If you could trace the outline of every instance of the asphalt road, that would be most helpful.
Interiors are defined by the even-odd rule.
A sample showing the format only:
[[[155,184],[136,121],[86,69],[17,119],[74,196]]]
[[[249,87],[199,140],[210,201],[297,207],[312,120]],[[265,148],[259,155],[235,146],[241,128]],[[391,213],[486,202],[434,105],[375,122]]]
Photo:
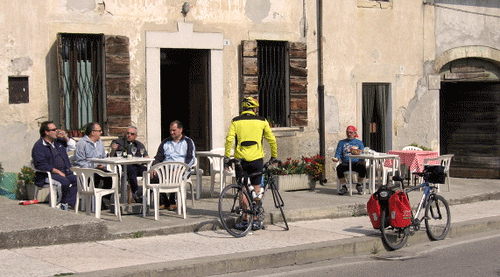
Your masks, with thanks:
[[[308,264],[244,272],[221,275],[225,277],[240,276],[274,276],[279,277],[312,276],[316,277],[323,276],[435,276],[443,277],[470,276],[500,276],[500,234],[497,230],[460,237],[437,242],[429,242],[407,247],[397,251],[370,255],[337,259]]]

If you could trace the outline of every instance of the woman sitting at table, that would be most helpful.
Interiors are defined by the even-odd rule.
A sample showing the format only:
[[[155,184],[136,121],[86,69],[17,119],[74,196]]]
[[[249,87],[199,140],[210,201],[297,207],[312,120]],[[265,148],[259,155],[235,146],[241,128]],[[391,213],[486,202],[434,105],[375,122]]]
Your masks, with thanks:
[[[338,193],[339,195],[343,195],[348,191],[344,174],[344,172],[349,171],[349,160],[346,155],[350,154],[355,155],[360,155],[364,149],[364,145],[362,141],[355,138],[359,137],[357,133],[357,129],[353,126],[348,126],[346,130],[347,138],[342,140],[338,143],[335,155],[332,159],[335,162],[342,161],[337,167],[337,175],[341,182],[342,186]],[[366,175],[366,168],[364,160],[353,158],[351,159],[352,167],[352,171],[357,172],[359,176],[358,181],[356,187],[358,194],[362,194],[363,188],[361,184]]]

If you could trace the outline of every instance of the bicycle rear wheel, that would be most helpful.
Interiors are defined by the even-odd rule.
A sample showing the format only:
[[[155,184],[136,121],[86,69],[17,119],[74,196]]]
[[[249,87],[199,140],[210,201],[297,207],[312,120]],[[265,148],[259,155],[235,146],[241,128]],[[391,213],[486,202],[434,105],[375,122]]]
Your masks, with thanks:
[[[451,217],[449,206],[446,200],[442,196],[438,195],[432,195],[427,202],[425,210],[425,220],[426,231],[428,236],[430,240],[440,240],[444,239],[449,231],[450,227]]]
[[[247,200],[250,198],[246,190],[244,190],[239,186],[235,184],[231,184],[224,188],[219,198],[219,218],[222,225],[227,232],[235,237],[243,237],[251,230],[253,222],[253,217],[252,213],[253,209],[252,203]],[[243,228],[236,229],[237,225],[241,225],[244,219],[249,223]]]
[[[402,228],[397,228],[390,225],[390,217],[387,209],[383,209],[381,216],[381,225],[380,230],[382,234],[382,240],[383,244],[388,251],[396,250],[402,248],[406,244],[410,231],[410,226]]]

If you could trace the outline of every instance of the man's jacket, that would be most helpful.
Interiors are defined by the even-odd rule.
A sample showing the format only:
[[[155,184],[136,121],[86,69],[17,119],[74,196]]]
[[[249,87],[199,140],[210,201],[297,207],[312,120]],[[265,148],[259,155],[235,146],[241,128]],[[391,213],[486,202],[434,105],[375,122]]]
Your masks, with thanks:
[[[230,157],[231,149],[233,145],[233,141],[236,141],[235,144],[234,158],[243,159],[250,162],[255,160],[264,158],[263,138],[265,137],[270,146],[271,153],[271,157],[277,157],[277,144],[276,139],[272,132],[268,121],[263,117],[258,116],[252,111],[243,111],[240,116],[233,118],[226,138],[225,149],[225,156]]]
[[[55,166],[54,167],[55,161],[52,152],[52,146],[48,143],[41,137],[34,145],[32,150],[32,154],[33,164],[36,169],[51,172]],[[66,175],[73,174],[70,170],[71,166],[67,153],[66,148],[66,144],[58,139],[57,138],[54,142],[55,149],[59,154],[62,158],[64,162],[64,172]],[[46,174],[38,172],[35,175],[35,184],[38,186],[43,186],[45,182]]]

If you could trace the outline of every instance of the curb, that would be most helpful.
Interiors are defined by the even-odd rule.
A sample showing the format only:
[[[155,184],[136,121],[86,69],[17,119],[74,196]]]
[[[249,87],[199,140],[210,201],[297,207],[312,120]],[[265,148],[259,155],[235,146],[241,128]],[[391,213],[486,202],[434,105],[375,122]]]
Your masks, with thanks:
[[[221,227],[217,218],[209,219],[200,223],[186,224],[174,226],[168,226],[152,230],[145,230],[138,232],[111,233],[108,229],[105,221],[89,218],[83,223],[65,224],[39,228],[7,231],[0,232],[0,249],[8,249],[33,246],[43,246],[69,243],[119,239],[124,238],[130,238],[139,234],[141,236],[151,236],[166,235],[213,230]],[[341,218],[367,215],[365,202],[362,204],[349,204],[310,209],[285,210],[286,217],[288,222],[304,221],[322,219]],[[447,199],[450,205],[457,205],[482,201],[493,200],[500,200],[500,190],[495,192],[478,194],[460,198],[452,199]],[[284,223],[279,210],[269,212],[263,224],[279,225]],[[41,210],[41,212],[50,213],[57,212],[50,210]]]
[[[253,251],[236,255],[232,254],[217,256],[188,259],[180,261],[168,262],[146,265],[139,270],[135,267],[129,267],[76,274],[76,276],[121,276],[125,277],[154,276],[206,276],[247,271],[255,269],[271,268],[316,262],[350,256],[365,255],[377,255],[389,253],[383,249],[381,240],[379,235],[359,237],[350,239],[330,241],[269,250]],[[452,224],[448,238],[455,238],[474,233],[500,229],[500,216],[486,218]],[[429,242],[425,231],[421,230],[414,233],[408,240],[408,245]]]

